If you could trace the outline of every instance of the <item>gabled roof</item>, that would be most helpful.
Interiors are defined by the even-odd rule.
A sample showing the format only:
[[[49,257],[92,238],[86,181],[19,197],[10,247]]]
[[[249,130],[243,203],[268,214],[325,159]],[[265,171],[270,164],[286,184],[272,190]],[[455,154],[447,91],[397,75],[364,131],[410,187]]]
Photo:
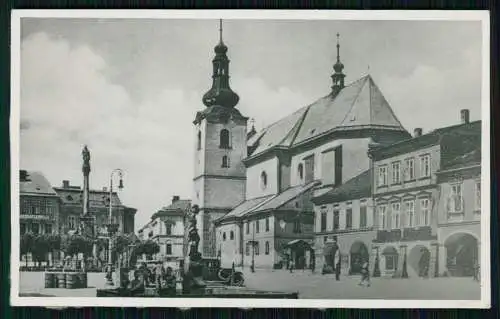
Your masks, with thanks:
[[[180,199],[176,201],[175,201],[171,204],[168,206],[162,208],[162,210],[166,211],[179,210],[185,211],[186,210],[190,207],[191,203],[191,200],[184,200]]]
[[[20,195],[30,194],[43,195],[57,196],[57,194],[52,187],[49,182],[41,172],[33,171],[22,171],[21,174],[23,176],[20,180],[19,186],[20,188]]]
[[[60,198],[63,204],[68,205],[82,205],[83,199],[83,190],[79,188],[66,188],[62,187],[60,188],[54,188],[57,194]],[[99,207],[107,207],[108,205],[109,191],[95,190],[89,190],[89,202],[90,206]],[[121,200],[116,192],[112,192],[112,206],[122,206]]]
[[[365,198],[370,196],[371,192],[371,170],[369,169],[358,175],[352,178],[344,183],[321,195],[313,198],[312,202],[318,205],[329,203],[341,202],[348,200]]]
[[[190,209],[191,205],[191,200],[184,200],[180,199],[173,202],[169,205],[165,207],[162,208],[155,213],[151,216],[151,220],[153,220],[159,216],[173,215],[176,216],[180,215],[184,215],[186,211]]]
[[[329,94],[309,105],[300,109],[288,116],[268,126],[248,140],[248,146],[254,149],[251,155],[259,154],[277,146],[290,147],[309,141],[330,132],[337,130],[382,129],[393,130],[402,132],[406,131],[394,114],[390,106],[369,74],[345,87],[336,95]]]

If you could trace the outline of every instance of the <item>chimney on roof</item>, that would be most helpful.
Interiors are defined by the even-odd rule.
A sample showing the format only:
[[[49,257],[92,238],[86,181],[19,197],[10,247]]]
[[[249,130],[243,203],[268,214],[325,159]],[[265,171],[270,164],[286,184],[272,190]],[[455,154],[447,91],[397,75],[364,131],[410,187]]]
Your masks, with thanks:
[[[461,112],[461,122],[462,124],[466,124],[469,123],[470,119],[470,114],[468,109],[462,109]]]
[[[180,200],[180,197],[176,195],[174,195],[172,199],[172,204]]]
[[[418,137],[422,136],[422,128],[415,128],[414,131],[414,137]]]
[[[63,180],[62,184],[63,183],[62,187],[63,185],[63,188],[70,188],[70,185],[69,180]]]

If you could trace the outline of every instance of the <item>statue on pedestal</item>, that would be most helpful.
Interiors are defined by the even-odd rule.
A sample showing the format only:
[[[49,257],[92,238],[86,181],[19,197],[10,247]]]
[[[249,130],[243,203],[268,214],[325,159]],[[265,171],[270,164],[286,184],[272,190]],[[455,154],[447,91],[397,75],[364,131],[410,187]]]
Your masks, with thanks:
[[[183,283],[183,290],[188,291],[192,289],[201,288],[206,286],[202,278],[203,266],[201,253],[198,250],[200,239],[196,225],[197,225],[196,217],[199,212],[199,208],[198,205],[193,205],[190,216],[189,221],[188,235],[189,251],[187,262],[185,264],[185,273]]]

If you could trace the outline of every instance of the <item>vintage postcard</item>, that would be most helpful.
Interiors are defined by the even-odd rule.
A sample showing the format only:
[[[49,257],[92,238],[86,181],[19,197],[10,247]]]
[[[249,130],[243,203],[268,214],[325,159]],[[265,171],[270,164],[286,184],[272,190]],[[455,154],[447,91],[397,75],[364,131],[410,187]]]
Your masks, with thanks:
[[[490,307],[489,16],[488,11],[155,11],[15,10],[12,14],[12,99],[11,104],[12,204],[11,305],[59,307],[84,306],[178,307],[445,308],[486,308]]]

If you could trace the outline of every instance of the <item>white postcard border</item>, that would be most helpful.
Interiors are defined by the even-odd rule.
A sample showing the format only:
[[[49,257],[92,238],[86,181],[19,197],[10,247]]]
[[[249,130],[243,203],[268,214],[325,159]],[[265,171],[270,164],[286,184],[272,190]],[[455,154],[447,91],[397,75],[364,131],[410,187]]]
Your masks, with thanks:
[[[490,27],[488,11],[416,11],[391,10],[387,11],[325,10],[106,10],[13,10],[11,17],[11,110],[10,125],[11,159],[11,306],[70,307],[94,306],[103,307],[172,307],[187,308],[210,307],[266,308],[447,308],[487,308],[491,307],[490,271],[490,120]],[[382,300],[364,299],[350,300],[328,299],[231,299],[209,298],[128,298],[66,297],[62,298],[52,297],[19,297],[19,223],[19,182],[18,178],[19,164],[20,116],[20,67],[21,43],[20,22],[22,17],[55,18],[77,18],[194,19],[229,19],[334,20],[383,20],[482,21],[482,90],[481,94],[482,112],[482,169],[481,184],[482,190],[489,190],[482,193],[481,236],[481,300]]]

